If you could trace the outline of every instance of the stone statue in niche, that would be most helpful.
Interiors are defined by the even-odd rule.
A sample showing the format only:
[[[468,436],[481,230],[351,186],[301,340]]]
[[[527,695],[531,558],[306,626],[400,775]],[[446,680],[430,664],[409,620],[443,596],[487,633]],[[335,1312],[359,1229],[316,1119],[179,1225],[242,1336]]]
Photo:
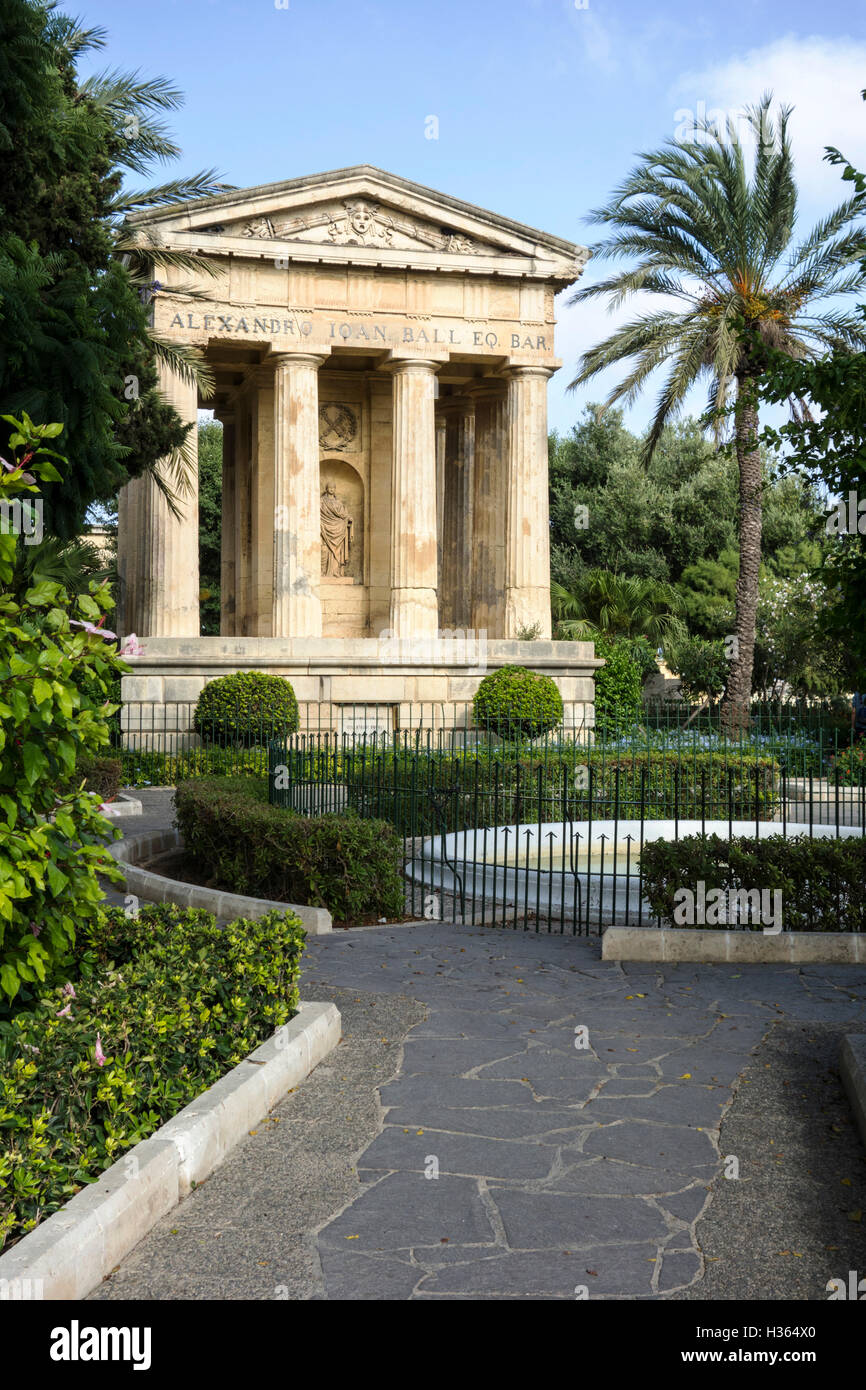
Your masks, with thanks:
[[[335,485],[328,482],[321,496],[322,575],[333,577],[343,577],[345,567],[348,563],[352,543],[353,519],[349,511],[341,499],[337,497]]]

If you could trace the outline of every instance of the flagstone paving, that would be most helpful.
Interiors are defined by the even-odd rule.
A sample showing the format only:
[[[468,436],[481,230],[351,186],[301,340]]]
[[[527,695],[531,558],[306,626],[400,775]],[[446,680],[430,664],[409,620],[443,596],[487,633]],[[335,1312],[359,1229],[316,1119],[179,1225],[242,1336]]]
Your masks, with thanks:
[[[154,1229],[92,1298],[522,1299],[736,1297],[823,1297],[826,1280],[866,1264],[856,1210],[866,1210],[866,1163],[833,1070],[841,1033],[866,1028],[866,970],[848,967],[678,966],[601,962],[599,941],[423,923],[310,939],[302,997],[335,1000],[344,1017],[344,1041],[233,1153],[224,1166]],[[812,1214],[795,1247],[807,1265],[770,1247],[808,1197]],[[797,1148],[791,1169],[768,1171],[767,1153],[776,1140],[790,1150],[793,1124]],[[740,1103],[763,1092],[774,1077],[766,1109]],[[722,1177],[730,1153],[740,1161],[737,1182]],[[828,1124],[838,1143],[822,1142]]]

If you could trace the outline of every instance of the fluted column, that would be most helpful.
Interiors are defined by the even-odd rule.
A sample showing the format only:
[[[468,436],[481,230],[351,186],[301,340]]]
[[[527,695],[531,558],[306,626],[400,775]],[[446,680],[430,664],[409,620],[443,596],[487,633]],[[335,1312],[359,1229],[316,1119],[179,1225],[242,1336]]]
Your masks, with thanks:
[[[160,365],[159,382],[161,393],[175,408],[183,421],[192,424],[185,443],[191,460],[187,491],[181,492],[160,461],[156,466],[175,495],[179,516],[175,517],[150,473],[132,481],[121,491],[119,507],[118,562],[123,611],[123,634],[134,632],[140,637],[179,636],[200,636],[199,595],[197,424],[197,387]]]
[[[438,625],[436,438],[434,415],[434,374],[439,363],[418,359],[399,359],[388,365],[393,375],[392,488],[390,579],[390,628],[397,638],[437,633]]]
[[[476,427],[473,502],[472,572],[472,606],[471,627],[476,631],[485,631],[491,640],[505,637],[505,556],[507,497],[506,476],[507,446],[507,397],[505,389],[493,390],[486,388],[476,394]]]
[[[471,397],[451,397],[445,404],[447,426],[445,458],[444,512],[442,548],[444,572],[440,579],[440,609],[442,625],[464,630],[471,625],[472,541],[473,482],[475,449],[475,402]]]
[[[276,359],[274,407],[274,550],[273,635],[280,637],[320,637],[322,633],[322,612],[320,594],[321,562],[321,517],[318,406],[318,370],[325,358],[306,354],[282,354]]]
[[[549,639],[551,634],[550,589],[547,411],[547,384],[551,370],[537,367],[512,367],[507,372],[507,491],[505,577],[505,636],[514,640],[522,629],[537,627],[537,637]]]
[[[445,459],[447,420],[444,415],[436,411],[435,416],[436,444],[437,545],[437,591],[439,598],[440,625],[442,625],[442,599],[444,574],[443,565],[443,532],[445,485]]]
[[[251,474],[252,431],[250,400],[246,392],[237,397],[235,416],[235,485],[234,492],[235,510],[233,522],[235,574],[235,599],[234,636],[249,635],[249,616],[252,575],[251,549],[252,535],[252,507]]]
[[[224,412],[220,417],[223,426],[222,447],[220,603],[220,634],[231,636],[235,635],[236,599],[236,543],[235,534],[236,500],[236,422],[234,412]]]

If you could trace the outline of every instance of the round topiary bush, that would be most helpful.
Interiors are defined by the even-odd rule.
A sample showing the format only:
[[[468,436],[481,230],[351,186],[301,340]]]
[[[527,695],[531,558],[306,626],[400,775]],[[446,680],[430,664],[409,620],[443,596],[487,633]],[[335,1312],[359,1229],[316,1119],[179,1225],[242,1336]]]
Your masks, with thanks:
[[[558,689],[553,679],[520,666],[507,666],[485,676],[480,684],[473,701],[473,714],[476,725],[507,738],[529,737],[534,739],[552,730],[561,722],[563,715],[563,703]]]
[[[201,692],[195,709],[194,726],[204,743],[249,746],[294,733],[299,725],[297,701],[291,683],[283,677],[255,671],[235,673],[210,681]]]

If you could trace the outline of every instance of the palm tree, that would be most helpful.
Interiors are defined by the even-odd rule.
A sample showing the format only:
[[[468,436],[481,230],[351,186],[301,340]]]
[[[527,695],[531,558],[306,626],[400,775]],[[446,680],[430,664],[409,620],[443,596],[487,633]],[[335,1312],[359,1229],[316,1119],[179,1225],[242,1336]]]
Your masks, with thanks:
[[[827,349],[862,350],[866,345],[863,319],[834,306],[814,307],[818,301],[862,288],[866,275],[858,262],[864,251],[863,235],[851,225],[866,211],[866,196],[857,192],[794,244],[797,192],[788,129],[790,108],[781,108],[775,123],[770,117],[771,95],[744,113],[756,145],[750,165],[733,122],[725,133],[704,122],[689,143],[668,142],[662,149],[647,154],[605,206],[590,213],[590,221],[614,229],[593,251],[608,258],[635,260],[631,267],[574,293],[571,304],[606,295],[613,309],[637,292],[676,297],[682,307],[649,309],[583,355],[571,388],[584,384],[609,367],[631,359],[627,375],[605,403],[632,402],[656,367],[669,367],[644,448],[645,459],[652,455],[665,424],[679,411],[690,388],[701,378],[709,382],[708,417],[719,439],[723,420],[733,400],[733,438],[739,469],[739,571],[736,596],[736,636],[723,705],[724,720],[731,731],[747,722],[753,669],[762,519],[758,400],[768,345],[796,358],[815,356]]]
[[[598,635],[630,638],[645,637],[653,648],[682,637],[685,628],[678,614],[681,607],[680,597],[672,586],[652,579],[623,575],[602,569],[588,569],[576,574],[570,584],[551,583],[551,596],[554,618],[562,635],[579,640],[591,640]]]

